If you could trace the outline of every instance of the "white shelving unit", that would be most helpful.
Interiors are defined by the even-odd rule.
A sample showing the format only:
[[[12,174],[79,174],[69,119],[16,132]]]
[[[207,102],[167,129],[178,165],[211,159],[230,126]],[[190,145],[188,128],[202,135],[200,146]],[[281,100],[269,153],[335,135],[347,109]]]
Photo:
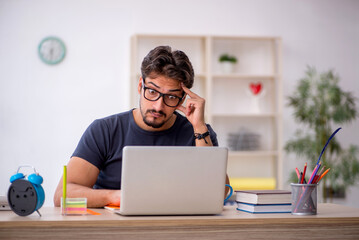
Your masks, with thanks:
[[[258,149],[249,151],[229,151],[228,174],[231,178],[275,178],[276,188],[282,188],[282,155],[281,151],[282,141],[282,110],[281,47],[281,39],[276,37],[215,36],[193,35],[133,35],[131,46],[131,103],[132,107],[137,107],[138,103],[137,85],[140,74],[140,66],[145,55],[153,48],[160,45],[168,45],[175,49],[183,50],[189,57],[195,70],[195,82],[192,90],[206,99],[206,120],[213,127],[217,134],[220,146],[229,146],[228,139],[228,134],[237,133],[244,129],[250,132],[260,135],[260,145]],[[232,73],[223,73],[218,58],[222,53],[228,53],[237,57],[238,61]],[[255,102],[249,88],[249,83],[261,83],[264,89],[263,93],[254,107]],[[252,111],[259,108],[259,111]]]

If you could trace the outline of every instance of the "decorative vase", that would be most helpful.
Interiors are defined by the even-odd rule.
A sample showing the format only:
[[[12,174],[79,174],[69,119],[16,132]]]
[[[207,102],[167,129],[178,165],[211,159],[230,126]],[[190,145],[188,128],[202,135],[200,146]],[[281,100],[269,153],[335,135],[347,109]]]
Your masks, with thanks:
[[[221,68],[223,73],[228,74],[233,73],[234,71],[234,63],[230,62],[228,62],[224,61],[226,62],[221,62]]]
[[[262,112],[260,106],[260,99],[264,97],[265,93],[265,89],[263,89],[263,87],[262,83],[258,82],[259,83],[251,83],[250,82],[248,91],[251,98],[251,112],[257,114],[261,113]]]

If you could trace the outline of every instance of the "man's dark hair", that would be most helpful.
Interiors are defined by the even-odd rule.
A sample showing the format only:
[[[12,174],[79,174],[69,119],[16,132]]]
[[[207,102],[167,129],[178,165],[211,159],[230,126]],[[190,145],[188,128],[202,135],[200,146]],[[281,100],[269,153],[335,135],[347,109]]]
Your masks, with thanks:
[[[192,65],[189,59],[185,53],[179,50],[172,51],[170,46],[158,46],[149,52],[142,62],[141,69],[141,73],[144,80],[147,77],[154,78],[159,75],[162,75],[179,81],[183,83],[187,88],[191,88],[193,86],[194,78],[194,73]]]

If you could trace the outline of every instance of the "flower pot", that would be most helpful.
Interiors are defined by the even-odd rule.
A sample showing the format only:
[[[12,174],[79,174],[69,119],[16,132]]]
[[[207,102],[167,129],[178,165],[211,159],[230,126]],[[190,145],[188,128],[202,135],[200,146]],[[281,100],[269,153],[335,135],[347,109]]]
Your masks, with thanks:
[[[221,62],[221,67],[222,73],[229,74],[234,72],[234,66],[235,64],[231,62]]]

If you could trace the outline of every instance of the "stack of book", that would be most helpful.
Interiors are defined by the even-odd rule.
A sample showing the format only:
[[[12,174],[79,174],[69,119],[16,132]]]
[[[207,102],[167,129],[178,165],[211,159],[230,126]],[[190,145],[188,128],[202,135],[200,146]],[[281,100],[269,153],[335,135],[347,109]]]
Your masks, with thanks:
[[[249,190],[247,191],[236,191],[236,195],[237,209],[238,210],[251,213],[291,213],[291,192],[284,190]]]

